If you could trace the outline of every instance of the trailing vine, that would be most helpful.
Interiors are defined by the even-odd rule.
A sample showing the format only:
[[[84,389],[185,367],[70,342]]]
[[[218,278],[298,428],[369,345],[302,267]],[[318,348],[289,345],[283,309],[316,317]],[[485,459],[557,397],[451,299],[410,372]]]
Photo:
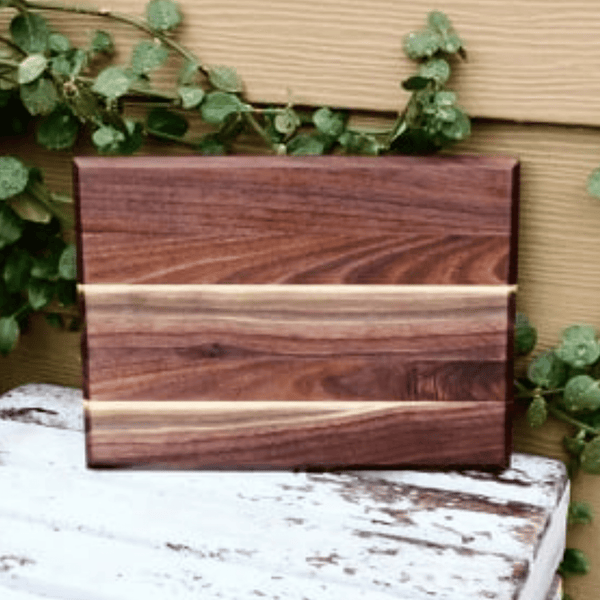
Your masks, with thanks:
[[[182,20],[181,8],[172,0],[149,0],[143,18],[109,10],[40,0],[0,0],[0,11],[13,11],[6,33],[0,35],[0,135],[23,135],[33,122],[37,143],[50,150],[71,150],[79,139],[88,138],[100,154],[119,155],[137,153],[148,138],[159,138],[202,155],[225,154],[235,151],[235,142],[244,132],[256,135],[268,153],[283,155],[318,155],[336,153],[375,155],[395,153],[421,154],[435,152],[470,136],[470,119],[458,105],[456,94],[446,87],[455,61],[466,57],[463,44],[447,16],[440,12],[431,12],[423,29],[405,36],[403,46],[408,57],[418,63],[418,71],[401,85],[411,96],[391,127],[374,132],[349,126],[349,111],[324,106],[314,109],[294,105],[291,101],[284,106],[253,105],[245,96],[243,80],[232,66],[207,65],[175,39]],[[75,303],[75,246],[63,242],[63,233],[72,227],[70,199],[54,194],[44,184],[41,171],[12,156],[0,157],[0,353],[7,354],[15,347],[30,314],[48,307],[55,301],[64,306]],[[124,24],[142,37],[134,46],[127,64],[113,64],[115,41],[106,27],[93,31],[85,47],[76,47],[69,38],[54,29],[45,15],[58,12],[94,16],[103,24]],[[152,77],[172,56],[179,60],[179,71],[171,89],[158,88]],[[190,117],[200,117],[213,131],[196,138],[190,135]],[[137,120],[126,115],[125,102],[148,106],[144,120]],[[58,313],[49,314],[53,323],[62,321]]]
[[[568,469],[570,477],[574,478],[579,471],[600,476],[600,343],[595,329],[589,325],[577,324],[565,329],[557,346],[539,353],[530,360],[525,376],[515,380],[515,396],[527,405],[527,420],[532,428],[539,428],[551,417],[568,425],[572,432],[563,438],[563,445],[568,457]],[[526,355],[534,349],[537,339],[537,330],[524,315],[518,313],[515,326],[515,349],[517,354]],[[563,576],[582,575],[590,572],[589,558],[579,549],[567,547],[559,571]],[[577,501],[571,503],[567,520],[572,527],[592,522],[593,514],[589,503]]]

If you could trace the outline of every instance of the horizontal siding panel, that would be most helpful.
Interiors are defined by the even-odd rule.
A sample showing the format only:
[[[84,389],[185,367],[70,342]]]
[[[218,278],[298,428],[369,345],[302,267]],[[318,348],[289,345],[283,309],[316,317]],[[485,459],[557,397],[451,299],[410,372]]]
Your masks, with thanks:
[[[407,95],[398,88],[398,82],[412,72],[413,64],[403,56],[401,40],[405,34],[422,26],[427,12],[436,5],[392,0],[373,0],[369,3],[358,0],[253,1],[223,0],[217,3],[204,0],[182,0],[181,5],[185,18],[178,38],[208,64],[227,64],[237,67],[247,84],[250,98],[255,101],[286,102],[290,92],[296,103],[323,104],[394,112],[405,103]],[[469,61],[459,68],[456,83],[468,111],[476,116],[529,121],[599,125],[600,119],[596,99],[600,93],[597,58],[600,48],[600,13],[594,0],[537,0],[526,2],[505,2],[501,0],[447,0],[442,9],[452,18],[469,51]],[[84,42],[92,29],[102,27],[116,30],[122,60],[128,60],[130,44],[143,36],[124,26],[114,27],[103,19],[53,15],[58,29]],[[142,16],[146,0],[104,0],[102,7]],[[174,80],[165,75],[163,83]]]

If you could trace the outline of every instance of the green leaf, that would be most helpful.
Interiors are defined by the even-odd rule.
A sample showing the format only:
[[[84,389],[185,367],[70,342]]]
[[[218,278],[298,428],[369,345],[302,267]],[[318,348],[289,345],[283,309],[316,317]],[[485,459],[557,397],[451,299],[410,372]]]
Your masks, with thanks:
[[[92,140],[99,152],[118,152],[120,144],[124,142],[126,137],[123,132],[110,125],[104,125],[95,130],[92,136]]]
[[[428,25],[434,30],[438,31],[441,36],[442,41],[440,46],[443,51],[449,54],[452,54],[460,51],[463,45],[461,40],[455,31],[449,18],[443,13],[438,11],[434,11],[428,15]]]
[[[10,200],[9,201],[10,206],[18,216],[27,221],[46,224],[50,222],[52,218],[52,214],[42,202],[29,193],[24,193]]]
[[[442,38],[438,32],[430,28],[411,33],[406,36],[403,41],[403,47],[404,51],[409,58],[415,60],[433,56],[440,49],[442,42]]]
[[[600,437],[596,437],[586,444],[580,458],[580,464],[582,469],[586,472],[591,474],[600,475]]]
[[[56,107],[59,101],[59,97],[54,84],[51,80],[46,77],[41,77],[31,83],[20,86],[20,96],[24,105],[32,115],[46,115],[52,112]]]
[[[53,73],[59,75],[66,77],[70,77],[72,70],[72,63],[66,54],[62,54],[52,58],[50,61],[50,68]]]
[[[326,147],[326,143],[324,139],[307,134],[299,134],[290,141],[287,145],[287,154],[297,156],[320,155],[324,154]]]
[[[17,78],[19,84],[27,84],[33,82],[43,74],[48,64],[46,57],[42,54],[32,54],[28,56],[19,64]]]
[[[449,107],[454,105],[457,101],[457,97],[455,93],[451,91],[446,90],[442,90],[435,93],[434,102],[437,107]]]
[[[9,292],[14,293],[18,292],[27,286],[29,279],[32,262],[32,258],[27,251],[18,248],[14,248],[8,256],[5,262],[3,272],[3,278]]]
[[[379,154],[382,148],[376,138],[370,135],[351,131],[345,131],[340,137],[338,141],[348,154],[353,154],[375,156]]]
[[[126,119],[121,122],[122,127],[118,128],[112,125],[103,125],[92,133],[92,140],[98,151],[107,154],[132,154],[138,150],[143,142],[144,136],[144,130],[141,123],[132,121]]]
[[[37,141],[43,146],[52,150],[61,150],[71,148],[76,141],[79,130],[79,121],[66,106],[59,105],[52,113],[45,117],[38,127],[37,134]]]
[[[58,54],[68,52],[71,48],[71,43],[69,39],[65,36],[61,34],[57,33],[52,33],[49,37],[48,44],[48,48],[51,53]]]
[[[461,38],[454,32],[444,36],[443,35],[442,48],[445,52],[449,54],[453,54],[457,52],[461,52],[463,48],[463,44]]]
[[[209,156],[219,156],[226,155],[227,153],[225,146],[216,134],[207,134],[197,143],[197,149],[202,155]]]
[[[180,70],[178,77],[178,84],[181,86],[193,86],[196,82],[197,77],[199,72],[199,67],[198,63],[186,60]]]
[[[133,72],[137,74],[148,74],[153,70],[162,66],[169,56],[169,52],[166,47],[159,43],[147,40],[143,40],[134,47],[132,52],[131,65]]]
[[[276,131],[284,135],[290,135],[295,132],[297,128],[301,125],[301,120],[297,113],[290,107],[286,107],[276,113],[273,122]]]
[[[546,402],[542,396],[535,396],[532,400],[527,411],[527,418],[529,425],[533,428],[537,428],[542,426],[546,422],[548,414]]]
[[[149,113],[147,119],[147,127],[150,132],[154,132],[160,134],[165,134],[176,137],[182,137],[187,131],[189,126],[187,120],[182,116],[164,108],[154,108]]]
[[[180,86],[178,89],[178,94],[181,100],[182,108],[186,109],[190,109],[195,108],[200,105],[205,96],[205,92],[202,88],[191,86]]]
[[[171,0],[150,0],[146,7],[146,17],[149,25],[154,29],[161,31],[165,31],[174,29],[180,24],[182,17],[178,5]]]
[[[226,121],[228,117],[243,110],[244,106],[237,96],[220,91],[208,93],[201,106],[201,111],[202,117],[206,122],[211,124],[220,125]]]
[[[342,113],[333,111],[327,107],[323,107],[314,112],[312,119],[315,126],[319,132],[336,140],[344,131],[346,122],[346,116]]]
[[[590,195],[596,198],[600,198],[600,167],[591,173],[587,181],[587,190]]]
[[[566,328],[562,333],[561,342],[555,353],[565,362],[571,366],[577,368],[588,366],[596,362],[600,356],[600,346],[594,328],[588,325],[576,325]]]
[[[58,272],[61,279],[72,281],[77,280],[77,269],[76,248],[74,244],[68,244],[63,251],[60,256],[58,264]]]
[[[0,248],[13,243],[20,239],[24,229],[24,225],[22,221],[9,206],[3,203],[0,207]]]
[[[42,53],[48,49],[49,37],[49,32],[46,20],[38,14],[26,11],[24,11],[15,16],[10,23],[10,31],[13,41],[25,52],[29,54]]]
[[[526,315],[522,313],[517,313],[516,315],[514,329],[514,347],[516,355],[525,355],[532,351],[537,342],[537,329],[531,324]]]
[[[402,82],[402,86],[404,90],[411,91],[416,91],[424,89],[429,85],[430,79],[419,75],[410,77]]]
[[[91,52],[94,54],[101,54],[112,55],[115,51],[115,45],[112,37],[110,33],[103,30],[95,30],[93,33],[90,45]]]
[[[448,140],[455,141],[461,141],[467,139],[471,133],[471,123],[468,115],[457,107],[453,107],[448,110],[452,112],[451,118],[447,118],[448,122],[443,124],[441,131]]]
[[[219,91],[234,93],[243,91],[243,83],[235,68],[221,65],[209,67],[208,77],[211,84]]]
[[[550,389],[558,388],[565,382],[567,375],[566,365],[557,357],[553,350],[547,350],[538,355],[530,362],[527,373],[528,379],[533,383],[538,386]]]
[[[584,449],[586,444],[584,439],[585,435],[585,432],[583,432],[583,438],[580,434],[574,437],[565,436],[563,439],[563,444],[566,450],[570,453],[575,456],[580,456]]]
[[[444,58],[432,58],[420,67],[419,71],[419,75],[424,78],[433,80],[442,85],[446,83],[450,77],[451,73],[451,69],[449,64]]]
[[[39,310],[47,306],[53,299],[55,291],[55,283],[42,279],[31,278],[29,282],[27,290],[28,296],[28,301],[33,310]]]
[[[142,123],[131,121],[125,118],[124,122],[127,133],[126,140],[119,146],[119,154],[129,155],[135,153],[142,145],[144,138],[144,129]]]
[[[586,502],[571,502],[568,511],[568,523],[573,525],[578,524],[589,524],[593,522],[593,508]]]
[[[558,571],[561,576],[566,577],[574,575],[584,575],[590,572],[590,565],[589,560],[584,552],[580,550],[572,548],[566,548],[563,557],[563,559],[559,566]]]
[[[133,80],[131,76],[121,67],[117,66],[109,66],[100,73],[96,79],[92,87],[93,91],[111,100],[114,100],[124,95],[128,90]]]
[[[429,25],[433,28],[437,29],[442,32],[449,31],[453,29],[452,23],[445,13],[438,11],[433,11],[428,14],[427,20]]]
[[[29,170],[19,159],[8,156],[4,156],[0,158],[0,200],[5,200],[18,194],[24,191],[29,180]]]
[[[12,316],[8,317],[0,317],[0,354],[6,355],[12,351],[15,347],[19,337],[19,332],[20,334],[18,323],[15,317]]]
[[[568,412],[591,412],[600,409],[600,382],[587,375],[583,374],[570,378],[565,387],[562,404]]]

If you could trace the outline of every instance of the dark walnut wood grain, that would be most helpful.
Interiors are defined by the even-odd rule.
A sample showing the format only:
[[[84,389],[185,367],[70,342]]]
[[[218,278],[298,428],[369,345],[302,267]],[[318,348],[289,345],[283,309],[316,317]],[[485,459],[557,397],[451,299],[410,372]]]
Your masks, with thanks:
[[[518,164],[507,158],[406,158],[180,157],[176,158],[76,159],[80,288],[85,315],[84,358],[88,463],[93,466],[146,465],[214,468],[255,467],[450,465],[505,466],[510,448],[511,359],[516,260]]]
[[[506,405],[500,402],[490,403],[454,402],[449,403],[371,402],[290,402],[116,402],[87,402],[87,459],[90,466],[128,466],[147,465],[192,468],[289,468],[355,466],[427,466],[445,464],[460,464],[465,466],[500,465],[506,462],[505,428],[507,424]]]
[[[514,199],[519,166],[513,159],[465,157],[459,159],[394,157],[372,159],[361,157],[296,158],[284,157],[236,157],[202,158],[173,157],[169,158],[76,159],[81,234],[82,280],[86,283],[214,283],[494,284],[516,282],[516,203]]]
[[[88,359],[88,396],[95,400],[127,399],[288,400],[376,400],[505,402],[509,289],[505,286],[431,286],[177,285],[85,285]]]

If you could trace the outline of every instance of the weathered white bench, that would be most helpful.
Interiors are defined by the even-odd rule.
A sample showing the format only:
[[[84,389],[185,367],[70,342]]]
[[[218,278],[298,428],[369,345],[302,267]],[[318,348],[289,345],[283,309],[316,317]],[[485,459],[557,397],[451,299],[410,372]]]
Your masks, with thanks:
[[[281,600],[474,600],[556,600],[560,594],[554,574],[564,548],[568,482],[561,462],[514,453],[509,470],[497,475],[482,472],[388,471],[358,471],[333,473],[86,470],[80,391],[56,386],[26,385],[0,397],[0,599],[5,600],[35,600],[43,598],[78,600],[276,599]]]

